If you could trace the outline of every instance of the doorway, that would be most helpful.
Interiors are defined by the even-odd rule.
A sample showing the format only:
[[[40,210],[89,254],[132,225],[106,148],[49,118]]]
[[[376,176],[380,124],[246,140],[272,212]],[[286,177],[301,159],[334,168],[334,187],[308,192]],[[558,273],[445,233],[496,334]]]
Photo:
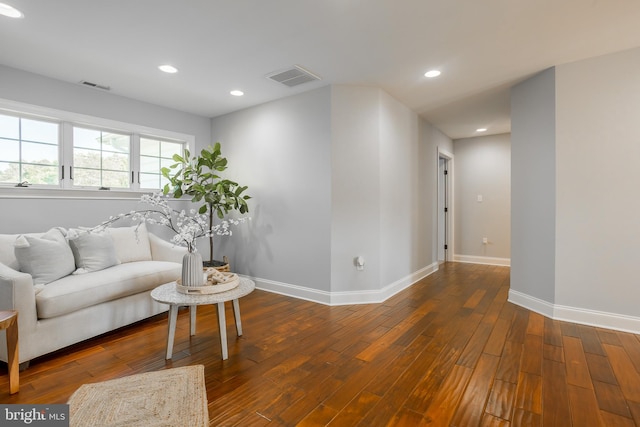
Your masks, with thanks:
[[[447,152],[438,148],[438,177],[437,181],[438,191],[438,197],[437,218],[438,222],[437,231],[437,258],[439,264],[453,260],[453,208],[452,204],[453,198],[453,177],[452,173],[453,167],[453,154]]]

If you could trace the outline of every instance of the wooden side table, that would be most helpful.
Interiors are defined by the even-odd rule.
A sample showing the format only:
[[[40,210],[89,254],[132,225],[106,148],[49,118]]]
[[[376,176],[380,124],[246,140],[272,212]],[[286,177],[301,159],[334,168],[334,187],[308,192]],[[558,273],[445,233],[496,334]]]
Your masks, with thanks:
[[[6,330],[7,349],[8,359],[8,369],[10,390],[10,394],[18,393],[19,389],[19,356],[18,333],[18,311],[0,311],[0,330]]]

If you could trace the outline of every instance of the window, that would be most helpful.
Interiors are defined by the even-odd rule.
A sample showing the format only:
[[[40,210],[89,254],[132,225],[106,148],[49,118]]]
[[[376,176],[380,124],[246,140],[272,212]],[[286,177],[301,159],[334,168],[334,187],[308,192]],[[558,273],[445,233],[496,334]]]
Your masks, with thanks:
[[[174,154],[183,154],[184,143],[160,140],[140,137],[140,176],[139,178],[140,188],[149,189],[158,189],[163,187],[168,182],[161,174],[160,170],[164,167],[169,167],[176,162],[172,158]]]
[[[174,163],[173,154],[182,154],[186,147],[195,143],[194,137],[190,135],[36,106],[0,99],[0,188],[4,188],[3,192],[26,181],[30,187],[38,187],[47,193],[49,189],[112,190],[160,190],[166,182],[161,173],[161,167],[168,167]]]
[[[77,127],[73,127],[73,185],[83,187],[118,188],[129,188],[131,183],[130,176],[130,165],[131,139],[129,135]]]
[[[0,184],[15,184],[25,182],[37,185],[59,185],[59,127],[58,123],[8,115],[0,114]]]

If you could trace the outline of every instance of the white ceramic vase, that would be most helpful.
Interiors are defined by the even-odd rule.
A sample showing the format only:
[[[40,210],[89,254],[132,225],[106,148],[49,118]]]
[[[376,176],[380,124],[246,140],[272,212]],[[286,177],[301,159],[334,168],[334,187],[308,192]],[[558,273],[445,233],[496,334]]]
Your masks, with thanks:
[[[183,256],[181,281],[183,286],[202,286],[204,281],[203,272],[203,261],[199,252],[188,252]]]

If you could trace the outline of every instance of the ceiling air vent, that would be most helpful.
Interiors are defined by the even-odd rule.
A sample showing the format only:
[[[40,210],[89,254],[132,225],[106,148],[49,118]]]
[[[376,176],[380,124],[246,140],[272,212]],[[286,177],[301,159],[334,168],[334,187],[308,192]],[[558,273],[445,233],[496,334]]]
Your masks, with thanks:
[[[288,69],[272,73],[266,76],[269,79],[281,84],[292,87],[312,81],[321,80],[320,77],[299,66],[296,65]]]
[[[107,91],[110,91],[110,87],[108,86],[102,85],[87,81],[84,80],[79,83],[82,85],[84,85],[90,87]]]

